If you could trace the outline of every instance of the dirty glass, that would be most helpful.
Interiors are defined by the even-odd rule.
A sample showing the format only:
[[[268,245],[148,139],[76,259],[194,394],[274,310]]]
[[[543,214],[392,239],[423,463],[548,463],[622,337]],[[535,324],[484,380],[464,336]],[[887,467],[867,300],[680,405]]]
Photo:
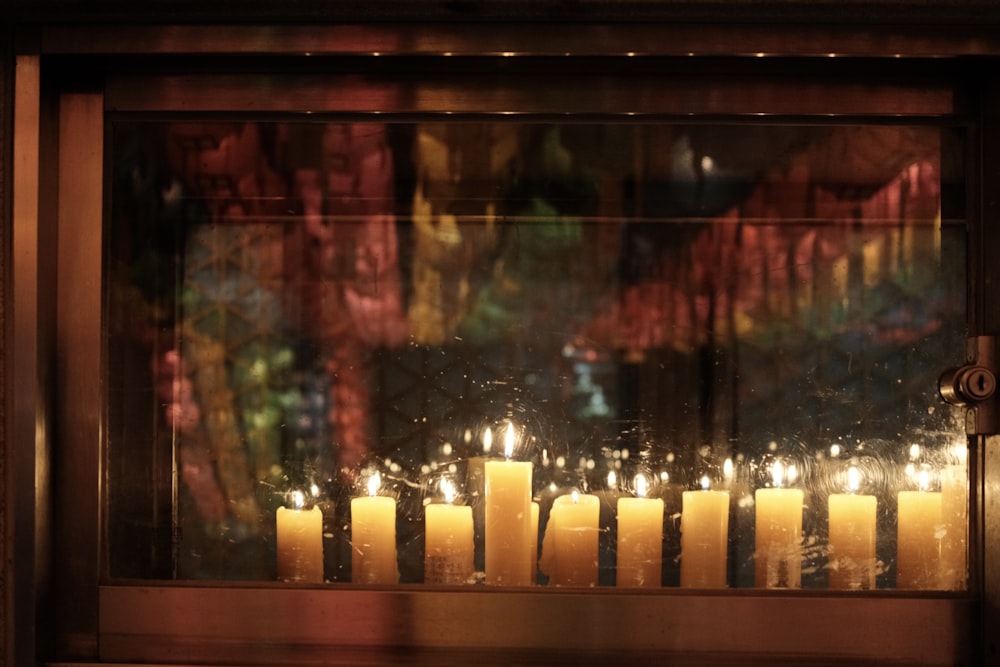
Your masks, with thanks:
[[[162,121],[119,119],[109,124],[106,290],[107,438],[106,538],[111,577],[385,584],[884,589],[965,589],[968,487],[961,417],[937,396],[938,375],[963,358],[965,332],[965,222],[961,132],[938,126],[461,121],[389,122]]]

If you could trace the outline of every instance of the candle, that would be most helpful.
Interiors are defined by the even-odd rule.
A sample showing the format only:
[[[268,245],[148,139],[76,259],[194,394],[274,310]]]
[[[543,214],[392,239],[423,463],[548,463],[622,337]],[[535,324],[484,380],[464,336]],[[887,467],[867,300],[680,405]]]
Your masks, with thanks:
[[[509,422],[505,438],[505,461],[489,461],[485,463],[486,510],[485,515],[485,572],[487,584],[523,586],[532,584],[533,560],[530,555],[531,535],[531,505],[532,463],[511,461],[514,441],[514,426]]]
[[[929,473],[925,469],[918,474],[919,491],[900,491],[897,498],[897,569],[896,588],[928,590],[939,588],[941,583],[938,532],[942,517],[942,493],[928,491]]]
[[[681,570],[680,587],[717,588],[726,587],[727,581],[729,506],[729,492],[709,490],[710,481],[706,476],[701,479],[702,491],[683,491],[682,498],[681,531]]]
[[[396,533],[395,500],[390,497],[377,495],[381,481],[379,473],[375,473],[368,480],[369,497],[359,497],[351,500],[352,528],[352,581],[356,583],[373,584],[389,584],[398,582],[398,572],[396,558]]]
[[[441,485],[445,498],[445,502],[428,505],[425,510],[425,545],[424,578],[425,583],[442,584],[467,584],[474,572],[473,518],[471,507],[463,505],[454,505],[454,489],[448,481],[444,480]]]
[[[538,545],[539,523],[540,507],[539,502],[531,502],[531,534],[530,538],[531,542],[529,547],[531,576],[532,584],[537,580],[538,566]]]
[[[636,498],[619,498],[617,505],[617,559],[616,582],[617,587],[654,588],[662,587],[662,557],[664,502],[660,498],[646,498],[647,484],[645,476],[637,475],[635,480]]]
[[[322,512],[317,506],[308,510],[302,509],[304,497],[301,491],[294,491],[293,496],[293,508],[278,507],[276,515],[277,563],[277,577],[282,581],[317,583],[323,581]]]
[[[848,471],[848,494],[831,494],[828,499],[829,535],[829,585],[830,589],[869,590],[875,588],[876,542],[876,520],[877,502],[875,496],[858,494],[860,487],[860,474],[855,466],[851,466]]]
[[[967,571],[968,499],[968,475],[965,463],[967,456],[966,446],[962,444],[955,448],[957,463],[945,466],[941,473],[942,513],[942,522],[944,531],[941,544],[941,587],[946,590],[962,590],[966,587]]]
[[[756,516],[755,557],[755,582],[758,587],[775,588],[801,588],[801,547],[803,492],[799,489],[781,488],[786,475],[785,466],[778,460],[771,469],[775,488],[758,489],[755,493]],[[794,467],[790,466],[787,474],[788,478],[794,478]]]
[[[600,510],[598,497],[591,495],[583,495],[575,490],[570,494],[556,498],[551,509],[543,540],[542,557],[539,564],[541,571],[549,577],[549,584],[557,586],[596,586],[598,578],[598,526]]]
[[[479,570],[484,570],[485,546],[485,468],[486,456],[491,452],[493,436],[491,428],[487,427],[481,437],[483,455],[471,457],[467,462],[466,477],[466,494],[473,509],[475,556],[475,567]],[[467,431],[467,440],[471,442],[472,436],[471,431]]]

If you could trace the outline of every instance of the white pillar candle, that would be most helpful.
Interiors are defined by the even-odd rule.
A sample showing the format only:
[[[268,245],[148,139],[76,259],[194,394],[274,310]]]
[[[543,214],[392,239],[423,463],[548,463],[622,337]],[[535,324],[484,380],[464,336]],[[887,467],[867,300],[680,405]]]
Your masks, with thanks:
[[[723,588],[727,583],[729,504],[730,499],[728,491],[714,491],[709,489],[709,481],[707,477],[701,479],[702,491],[685,491],[682,495],[681,538],[681,564],[680,587]]]
[[[293,508],[277,508],[276,519],[277,578],[282,581],[319,583],[323,581],[322,512],[318,507],[303,510],[304,498],[302,492],[297,491],[293,493]]]
[[[801,588],[801,551],[802,519],[804,495],[801,489],[781,488],[786,474],[783,464],[778,460],[772,470],[775,488],[758,489],[755,493],[755,582],[757,587],[768,588]]]
[[[514,427],[509,422],[505,440],[505,461],[486,461],[485,467],[486,502],[485,523],[485,566],[486,584],[493,585],[526,586],[533,582],[533,560],[530,555],[531,535],[531,516],[532,466],[530,462],[518,462],[510,460],[513,453]]]
[[[429,504],[425,509],[425,541],[424,582],[434,584],[467,584],[474,573],[473,517],[471,507],[454,504],[454,488],[445,480],[441,485],[444,493],[444,503]]]
[[[919,491],[900,491],[897,498],[897,564],[896,587],[900,589],[933,590],[941,587],[940,564],[940,542],[938,535],[942,517],[942,493],[928,491],[929,474],[923,470],[919,474]]]
[[[875,496],[859,494],[860,484],[860,474],[855,466],[850,466],[848,473],[848,493],[830,495],[828,500],[829,524],[829,588],[845,590],[870,590],[875,588],[876,550],[876,525],[877,503]]]
[[[945,466],[941,473],[942,513],[943,536],[941,543],[941,587],[945,590],[965,590],[967,577],[968,527],[968,471],[966,466],[967,454],[966,445],[956,447],[955,463]]]
[[[542,557],[539,565],[542,572],[549,577],[549,584],[555,586],[596,586],[598,581],[598,549],[600,502],[595,495],[581,494],[575,490],[570,494],[556,498],[551,509],[543,540]]]
[[[351,513],[352,579],[353,583],[374,584],[397,584],[399,578],[396,557],[396,500],[390,497],[377,495],[381,481],[377,472],[368,481],[369,496],[354,498],[351,502]]]
[[[620,587],[645,588],[658,588],[662,586],[662,554],[664,503],[662,499],[646,497],[646,478],[642,475],[636,475],[636,498],[620,498],[617,503],[617,552],[616,585]]]

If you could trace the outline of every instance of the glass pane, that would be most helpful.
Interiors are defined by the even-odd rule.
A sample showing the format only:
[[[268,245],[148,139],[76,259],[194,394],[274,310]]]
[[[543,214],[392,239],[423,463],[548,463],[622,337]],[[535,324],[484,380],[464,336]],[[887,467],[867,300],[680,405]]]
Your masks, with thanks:
[[[961,132],[930,126],[477,122],[172,122],[123,120],[111,124],[111,199],[107,264],[109,391],[107,532],[112,577],[574,586],[964,589],[966,568],[967,476],[962,416],[937,398],[937,377],[963,356],[966,287]]]

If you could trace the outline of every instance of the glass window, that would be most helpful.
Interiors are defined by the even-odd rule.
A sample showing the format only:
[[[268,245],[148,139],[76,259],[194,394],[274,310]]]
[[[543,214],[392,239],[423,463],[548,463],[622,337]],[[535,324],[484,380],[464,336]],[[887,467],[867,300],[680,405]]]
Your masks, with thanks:
[[[892,124],[820,125],[491,121],[285,122],[152,121],[123,118],[110,123],[110,201],[107,273],[109,389],[107,544],[111,577],[510,585],[964,590],[966,583],[968,478],[962,417],[937,397],[937,378],[964,350],[966,301],[962,135],[954,128]]]

